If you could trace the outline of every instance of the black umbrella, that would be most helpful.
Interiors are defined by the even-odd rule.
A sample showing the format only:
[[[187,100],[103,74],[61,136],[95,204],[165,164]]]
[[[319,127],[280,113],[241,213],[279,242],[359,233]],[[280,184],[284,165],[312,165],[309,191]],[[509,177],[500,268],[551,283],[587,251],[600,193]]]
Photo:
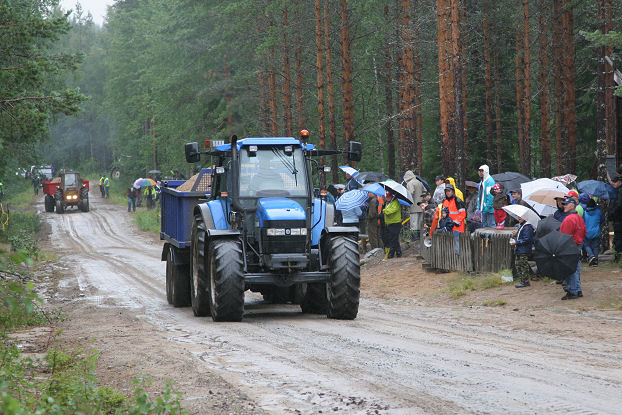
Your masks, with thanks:
[[[385,174],[378,172],[369,171],[367,172],[359,172],[355,177],[357,181],[362,182],[378,182],[387,180],[390,177]]]
[[[505,172],[503,173],[499,173],[492,176],[496,183],[504,184],[503,185],[507,191],[510,191],[520,189],[520,184],[527,182],[532,181],[529,177],[517,172]]]
[[[571,235],[565,234],[558,231],[552,231],[536,241],[534,256],[538,269],[539,273],[556,280],[562,280],[576,271],[579,258],[580,252]]]
[[[553,231],[558,231],[562,223],[556,219],[552,216],[549,216],[539,222],[536,231],[536,237],[541,238]]]

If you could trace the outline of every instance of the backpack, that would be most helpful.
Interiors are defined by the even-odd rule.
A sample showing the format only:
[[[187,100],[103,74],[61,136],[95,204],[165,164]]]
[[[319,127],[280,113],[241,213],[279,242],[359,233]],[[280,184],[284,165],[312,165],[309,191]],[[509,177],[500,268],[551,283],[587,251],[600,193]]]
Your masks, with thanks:
[[[586,237],[589,239],[593,239],[599,237],[600,233],[601,213],[599,208],[590,208],[584,210],[583,218],[585,223],[587,233]]]

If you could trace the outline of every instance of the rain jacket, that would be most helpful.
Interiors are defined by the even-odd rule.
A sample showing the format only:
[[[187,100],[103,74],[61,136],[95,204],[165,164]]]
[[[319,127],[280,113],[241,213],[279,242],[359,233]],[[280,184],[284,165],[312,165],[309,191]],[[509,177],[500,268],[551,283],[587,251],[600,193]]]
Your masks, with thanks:
[[[442,218],[440,220],[437,229],[442,230],[440,231],[452,232],[454,227],[455,227],[455,224],[451,218],[452,217],[446,216],[448,217]]]
[[[454,193],[460,200],[465,201],[463,193],[460,189],[458,189],[456,185],[455,180],[453,177],[448,177],[446,180],[450,182],[450,184],[452,184],[454,188]]]
[[[593,207],[587,207],[584,209],[584,213],[583,217],[587,233],[586,237],[589,239],[594,239],[600,236],[600,226],[605,219],[598,205]]]
[[[518,226],[516,238],[516,246],[515,254],[531,254],[533,245],[535,242],[535,234],[533,226],[527,222],[523,222],[523,224],[519,224]]]
[[[401,223],[401,207],[397,199],[395,197],[392,201],[385,205],[384,209],[383,209],[385,225],[390,225],[396,223]]]
[[[345,190],[346,192],[352,190],[358,189],[360,186],[357,180],[353,177],[346,183]]]
[[[453,220],[455,225],[453,229],[455,231],[461,232],[465,232],[465,227],[466,209],[464,204],[461,199],[460,199],[453,196],[449,199],[446,198],[442,205],[437,210],[440,214],[440,209],[446,206],[449,210],[449,217]],[[430,237],[433,233],[437,227],[439,222],[439,215],[435,214],[430,231]]]
[[[494,196],[490,192],[491,188],[495,185],[495,181],[489,173],[489,168],[486,164],[479,167],[483,170],[483,175],[481,183],[479,187],[477,196],[478,202],[478,209],[485,213],[494,213],[493,204]]]
[[[357,206],[358,207],[352,208],[354,209],[344,210],[342,212],[342,220],[343,224],[358,224],[361,216],[362,216],[362,212],[361,208]]]
[[[432,199],[436,204],[441,204],[443,201],[445,197],[444,192],[445,187],[445,183],[442,183],[435,188]]]
[[[421,181],[417,179],[414,173],[409,169],[404,175],[404,180],[406,183],[406,187],[410,194],[412,195],[414,203],[409,207],[409,213],[421,213],[424,211],[416,204],[422,201],[422,195],[426,191],[425,187]]]
[[[567,234],[572,236],[576,245],[581,245],[586,235],[586,228],[583,219],[574,211],[569,214],[563,221],[560,227],[560,232]]]

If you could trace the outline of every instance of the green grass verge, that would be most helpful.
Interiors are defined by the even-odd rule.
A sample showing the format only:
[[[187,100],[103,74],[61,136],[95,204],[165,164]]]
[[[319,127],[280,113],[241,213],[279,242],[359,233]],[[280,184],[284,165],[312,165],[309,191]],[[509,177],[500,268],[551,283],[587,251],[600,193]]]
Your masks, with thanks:
[[[504,300],[500,299],[496,299],[494,300],[490,300],[486,301],[481,305],[488,307],[496,307],[505,305],[508,303]]]
[[[152,209],[146,209],[144,206],[146,202],[144,200],[143,203],[143,207],[138,207],[136,212],[134,215],[134,220],[140,230],[152,232],[159,234],[160,230],[160,210],[159,201],[156,201],[156,207]],[[127,202],[126,189],[132,184],[119,181],[111,181],[111,184],[109,193],[110,197],[109,200],[118,205],[127,207]],[[97,197],[99,197],[99,188],[94,189],[97,193]]]
[[[512,282],[503,282],[501,275],[511,275],[511,270],[502,270],[496,273],[491,273],[475,276],[460,276],[456,279],[449,281],[446,291],[452,299],[457,299],[467,294],[468,291],[484,290],[499,287],[508,284],[512,284]]]

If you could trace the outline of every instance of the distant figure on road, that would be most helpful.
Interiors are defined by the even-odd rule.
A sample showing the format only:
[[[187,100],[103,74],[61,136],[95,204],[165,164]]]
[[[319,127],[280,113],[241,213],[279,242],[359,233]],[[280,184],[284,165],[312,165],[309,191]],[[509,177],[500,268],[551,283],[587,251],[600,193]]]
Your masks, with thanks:
[[[105,174],[103,185],[104,183],[105,197],[107,199],[109,199],[109,193],[110,183],[110,179]]]
[[[132,186],[131,186],[126,190],[126,194],[128,198],[128,212],[132,211],[135,212],[136,210],[136,201],[138,194],[138,190],[136,189]]]
[[[41,183],[41,179],[39,175],[40,174],[35,174],[32,176],[32,180],[33,190],[35,195],[38,195],[39,189],[39,187]]]
[[[147,204],[147,208],[150,209],[154,207],[155,205],[155,191],[152,186],[148,186],[144,191],[144,196],[146,200]]]
[[[103,199],[105,196],[105,190],[104,185],[105,175],[102,175],[99,180],[99,184],[100,192]]]

